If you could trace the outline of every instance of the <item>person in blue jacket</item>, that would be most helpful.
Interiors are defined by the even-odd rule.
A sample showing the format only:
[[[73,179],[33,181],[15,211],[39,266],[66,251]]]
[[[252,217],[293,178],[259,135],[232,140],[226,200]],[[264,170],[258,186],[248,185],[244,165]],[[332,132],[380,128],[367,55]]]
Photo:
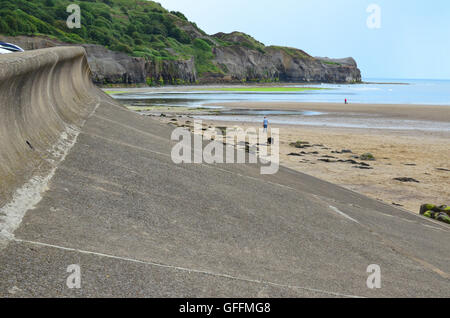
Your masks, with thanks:
[[[267,117],[264,117],[263,128],[264,126],[264,132],[268,132],[268,127],[269,123]]]

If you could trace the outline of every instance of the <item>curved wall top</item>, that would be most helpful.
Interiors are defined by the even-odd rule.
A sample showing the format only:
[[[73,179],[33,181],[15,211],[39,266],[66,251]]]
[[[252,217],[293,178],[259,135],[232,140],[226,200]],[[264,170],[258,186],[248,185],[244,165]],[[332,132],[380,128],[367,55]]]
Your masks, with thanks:
[[[58,158],[62,156],[64,143],[69,143],[76,137],[76,133],[98,102],[101,92],[91,83],[91,73],[88,65],[84,48],[80,47],[58,47],[19,53],[0,55],[0,207],[12,199],[14,192],[34,176],[43,175],[51,170]]]

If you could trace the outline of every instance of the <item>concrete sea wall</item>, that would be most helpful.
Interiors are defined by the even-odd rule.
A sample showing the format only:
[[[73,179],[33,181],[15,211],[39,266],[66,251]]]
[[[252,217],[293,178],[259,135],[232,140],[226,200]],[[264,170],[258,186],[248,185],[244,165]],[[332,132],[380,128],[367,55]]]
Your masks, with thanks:
[[[19,53],[0,55],[0,207],[12,200],[16,190],[35,177],[47,175],[61,158],[76,136],[77,132],[96,105],[101,97],[105,98],[103,93],[93,85],[85,51],[82,47],[59,47]]]

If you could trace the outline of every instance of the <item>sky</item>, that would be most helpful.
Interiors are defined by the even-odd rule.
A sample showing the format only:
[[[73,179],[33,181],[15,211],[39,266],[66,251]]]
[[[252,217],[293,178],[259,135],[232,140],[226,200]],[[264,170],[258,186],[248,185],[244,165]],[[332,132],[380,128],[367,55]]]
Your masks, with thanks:
[[[335,58],[354,57],[365,79],[376,78],[405,79],[450,79],[450,1],[445,0],[278,0],[157,0],[167,9],[183,12],[190,21],[196,22],[199,27],[209,34],[237,31],[245,32],[267,45],[280,45],[300,48],[314,56],[326,56]]]

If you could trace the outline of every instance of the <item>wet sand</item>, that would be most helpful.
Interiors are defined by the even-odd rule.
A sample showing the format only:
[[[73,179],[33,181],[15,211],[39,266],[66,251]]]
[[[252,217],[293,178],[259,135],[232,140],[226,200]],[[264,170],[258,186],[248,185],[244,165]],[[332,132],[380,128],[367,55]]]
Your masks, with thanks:
[[[340,113],[340,115],[351,113],[377,115],[393,119],[414,120],[421,120],[443,122],[450,122],[450,106],[422,105],[394,104],[353,104],[323,103],[301,102],[230,102],[226,103],[211,103],[203,105],[205,106],[221,106],[232,109],[249,109],[272,110],[301,111],[314,111],[330,113]]]
[[[420,206],[425,203],[441,204],[450,204],[450,131],[436,131],[344,128],[291,125],[273,125],[272,128],[280,128],[280,159],[282,165],[328,181],[390,204],[402,207],[418,214]],[[337,116],[345,116],[347,112],[366,114],[378,114],[386,118],[390,118],[428,121],[432,125],[433,121],[450,122],[450,106],[388,105],[350,105],[315,103],[246,103],[221,104],[227,108],[248,109],[292,110],[307,110],[329,112],[335,112]],[[363,162],[352,157],[372,152],[377,161],[363,161],[369,165],[370,170],[355,168],[360,165],[337,161],[353,160]],[[221,126],[259,127],[256,123],[227,122],[212,120],[203,120],[206,125]],[[289,144],[298,141],[309,142],[309,145],[323,145],[297,149]],[[393,178],[412,178],[419,182],[399,182]],[[179,125],[192,118],[177,118]],[[335,153],[350,149],[353,153]],[[162,121],[169,122],[171,118],[163,118]],[[296,152],[297,156],[289,155]],[[329,159],[330,163],[323,161]]]

